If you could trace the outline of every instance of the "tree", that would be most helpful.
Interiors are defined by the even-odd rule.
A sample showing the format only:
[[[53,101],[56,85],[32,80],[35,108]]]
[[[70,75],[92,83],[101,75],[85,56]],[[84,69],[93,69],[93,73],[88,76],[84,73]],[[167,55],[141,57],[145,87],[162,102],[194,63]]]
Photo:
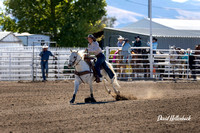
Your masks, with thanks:
[[[6,14],[2,12],[1,14],[0,12],[0,24],[2,28],[2,30],[6,30],[10,31],[17,32],[17,28],[16,21],[15,20],[10,18],[9,16],[5,15]]]
[[[16,27],[11,29],[9,25],[3,25],[3,30],[9,30],[14,32],[18,31],[19,33],[24,32],[28,32],[34,34],[46,34],[50,35],[52,40],[54,40],[58,42],[60,46],[66,46],[64,47],[73,46],[86,46],[87,44],[86,39],[83,38],[87,36],[87,34],[95,32],[99,30],[103,26],[99,22],[106,12],[105,9],[106,4],[105,0],[27,0],[5,0],[6,12],[8,14],[12,14],[14,19],[9,18],[8,20],[14,24],[12,27]],[[0,23],[6,20],[2,19]]]
[[[117,20],[116,17],[111,17],[103,16],[102,19],[102,23],[103,23],[108,27],[109,27],[113,28],[116,21]]]

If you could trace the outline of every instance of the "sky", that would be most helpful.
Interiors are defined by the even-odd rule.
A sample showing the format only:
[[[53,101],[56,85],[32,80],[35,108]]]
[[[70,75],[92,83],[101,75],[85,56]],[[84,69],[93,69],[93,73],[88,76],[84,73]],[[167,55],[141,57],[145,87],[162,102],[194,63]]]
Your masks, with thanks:
[[[106,0],[107,4],[106,11],[107,9],[107,15],[111,17],[116,17],[117,21],[116,21],[114,26],[117,28],[120,28],[144,18],[147,18],[148,14],[148,0]],[[178,19],[196,19],[200,20],[200,0],[152,0],[152,6],[153,4],[152,13],[153,18],[159,18]],[[0,0],[0,8],[5,8],[3,5],[3,0]]]
[[[159,18],[178,19],[196,19],[200,20],[200,0],[152,0],[152,6],[153,6],[152,10],[152,14],[153,18]],[[125,26],[129,24],[137,21],[144,18],[147,18],[148,14],[148,0],[106,0],[107,4],[107,15],[111,17],[116,17],[117,20],[114,27],[119,28]]]

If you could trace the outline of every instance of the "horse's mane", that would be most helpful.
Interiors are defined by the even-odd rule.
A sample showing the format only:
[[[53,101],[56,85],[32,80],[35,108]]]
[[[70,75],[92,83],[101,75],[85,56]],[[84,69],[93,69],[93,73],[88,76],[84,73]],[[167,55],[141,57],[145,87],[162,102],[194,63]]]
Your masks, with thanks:
[[[84,56],[84,50],[80,50],[79,52],[78,50],[78,54],[83,60]]]

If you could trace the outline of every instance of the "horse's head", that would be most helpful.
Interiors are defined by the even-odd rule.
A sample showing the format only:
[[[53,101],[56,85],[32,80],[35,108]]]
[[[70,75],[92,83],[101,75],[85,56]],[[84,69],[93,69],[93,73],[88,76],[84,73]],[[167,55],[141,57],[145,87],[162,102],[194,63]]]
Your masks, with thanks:
[[[69,67],[74,67],[79,60],[81,60],[81,57],[79,53],[77,52],[79,51],[74,51],[70,50],[71,52],[70,56],[69,57],[69,62],[68,67],[71,68]]]

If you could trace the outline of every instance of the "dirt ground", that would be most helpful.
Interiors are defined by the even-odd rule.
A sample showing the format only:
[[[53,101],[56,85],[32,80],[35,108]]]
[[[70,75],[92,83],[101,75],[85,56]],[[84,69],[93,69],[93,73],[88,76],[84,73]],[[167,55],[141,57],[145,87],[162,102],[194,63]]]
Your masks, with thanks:
[[[191,133],[200,132],[200,82],[177,82],[179,83],[167,82],[139,81],[129,82],[120,82],[121,88],[120,87],[121,94],[137,96],[137,100],[116,101],[111,96],[107,94],[102,84],[94,84],[94,95],[98,103],[88,104],[84,104],[84,98],[88,97],[90,93],[88,85],[81,85],[78,92],[75,104],[71,105],[69,104],[73,91],[73,81],[63,81],[57,82],[49,81],[45,83],[39,82],[35,83],[25,82],[17,83],[19,82],[0,82],[0,133],[33,132],[39,133],[44,132],[63,132],[67,133],[72,132],[99,132],[103,133],[108,132],[162,132]],[[159,115],[165,117],[173,115],[185,116],[186,117],[191,116],[191,120],[187,121],[157,121]]]

